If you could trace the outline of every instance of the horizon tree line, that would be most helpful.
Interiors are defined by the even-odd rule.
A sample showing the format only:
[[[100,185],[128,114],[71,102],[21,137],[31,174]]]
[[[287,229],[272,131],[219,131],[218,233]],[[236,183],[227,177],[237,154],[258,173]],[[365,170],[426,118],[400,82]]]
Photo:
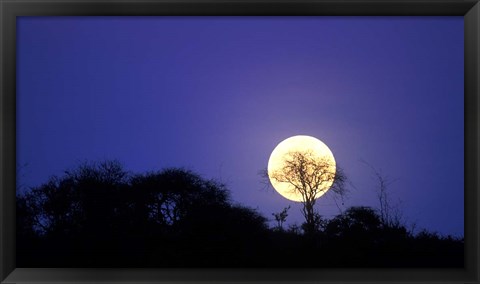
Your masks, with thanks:
[[[306,257],[313,252],[334,254],[332,262],[320,261],[308,265],[320,266],[364,265],[360,262],[349,263],[347,246],[363,243],[364,247],[352,247],[354,253],[358,248],[373,254],[369,264],[379,264],[385,256],[382,252],[384,248],[398,242],[411,248],[399,253],[401,257],[389,265],[400,264],[404,254],[412,250],[422,251],[422,247],[417,245],[423,238],[432,249],[424,253],[429,257],[440,246],[450,247],[450,254],[457,255],[464,241],[441,236],[425,231],[415,237],[403,225],[393,226],[384,222],[378,210],[367,207],[352,207],[329,221],[319,217],[312,232],[310,225],[286,230],[280,229],[288,216],[288,208],[274,216],[277,220],[277,227],[268,227],[268,219],[256,210],[234,202],[225,185],[202,177],[186,169],[170,168],[161,171],[133,174],[126,171],[118,161],[106,161],[99,163],[84,163],[74,169],[65,171],[62,177],[53,176],[48,181],[17,196],[17,245],[20,267],[34,263],[48,266],[76,267],[88,264],[93,267],[143,266],[162,267],[235,267],[239,266],[270,267],[294,266],[301,264],[284,263],[285,254],[290,258]],[[458,265],[460,257],[456,257],[453,264]],[[390,263],[383,260],[384,265]]]

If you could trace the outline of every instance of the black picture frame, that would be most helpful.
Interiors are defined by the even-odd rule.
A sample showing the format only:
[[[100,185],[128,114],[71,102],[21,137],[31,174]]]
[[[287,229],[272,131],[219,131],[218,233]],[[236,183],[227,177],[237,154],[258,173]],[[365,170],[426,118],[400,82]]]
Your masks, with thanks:
[[[479,159],[478,126],[479,115],[480,17],[480,5],[478,0],[414,0],[408,1],[366,0],[298,0],[242,0],[145,0],[141,1],[129,0],[94,1],[86,0],[46,0],[28,1],[0,0],[1,33],[0,128],[0,277],[1,283],[104,282],[108,283],[169,282],[281,282],[337,283],[344,282],[428,282],[479,283],[479,224],[478,163]],[[99,16],[112,15],[226,15],[293,15],[297,16],[328,15],[375,15],[394,16],[398,15],[427,16],[451,15],[464,17],[465,29],[465,249],[465,269],[259,269],[61,269],[15,268],[15,225],[16,113],[16,56],[16,16],[78,16],[82,15]]]

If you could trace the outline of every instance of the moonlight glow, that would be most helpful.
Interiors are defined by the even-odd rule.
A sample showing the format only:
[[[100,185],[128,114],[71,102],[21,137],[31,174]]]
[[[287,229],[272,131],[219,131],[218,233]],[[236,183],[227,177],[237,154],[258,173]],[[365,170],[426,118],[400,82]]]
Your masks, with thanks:
[[[270,181],[277,192],[287,199],[298,202],[302,201],[302,195],[295,191],[292,185],[286,182],[280,182],[272,178],[272,173],[281,169],[284,168],[285,158],[289,153],[297,151],[304,152],[311,152],[316,158],[326,160],[330,166],[329,171],[335,173],[336,169],[336,165],[334,157],[330,149],[321,141],[313,137],[304,135],[298,135],[286,139],[279,143],[275,149],[271,153],[268,164],[268,173]],[[333,180],[324,183],[321,187],[321,192],[315,197],[317,198],[323,195],[333,184]]]

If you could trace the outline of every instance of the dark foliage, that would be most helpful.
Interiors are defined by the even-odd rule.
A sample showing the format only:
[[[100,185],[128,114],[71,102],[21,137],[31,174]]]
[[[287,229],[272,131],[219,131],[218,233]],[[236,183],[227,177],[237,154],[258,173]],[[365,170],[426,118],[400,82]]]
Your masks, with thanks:
[[[83,267],[206,266],[243,265],[263,246],[258,240],[266,237],[267,227],[265,218],[253,210],[230,202],[228,192],[223,185],[204,179],[193,173],[182,169],[168,169],[158,172],[129,176],[118,162],[106,162],[98,164],[85,164],[72,171],[66,171],[62,178],[53,177],[46,183],[17,198],[18,248],[18,267]]]
[[[316,234],[302,234],[299,227],[284,230],[281,224],[271,230],[267,225],[267,219],[254,210],[231,202],[228,191],[223,185],[183,169],[167,169],[162,171],[136,175],[128,174],[118,162],[84,164],[60,177],[54,177],[44,184],[17,197],[17,267],[463,267],[463,240],[440,236],[426,231],[414,236],[403,226],[384,222],[376,210],[366,207],[353,207],[331,220],[324,220],[318,215]],[[279,217],[283,224],[287,216],[285,209],[285,214]]]

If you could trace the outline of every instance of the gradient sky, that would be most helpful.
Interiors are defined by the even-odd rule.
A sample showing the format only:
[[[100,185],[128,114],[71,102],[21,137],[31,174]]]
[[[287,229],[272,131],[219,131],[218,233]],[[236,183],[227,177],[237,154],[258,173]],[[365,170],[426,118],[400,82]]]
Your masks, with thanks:
[[[21,17],[17,18],[17,163],[19,167],[19,182],[24,188],[40,185],[52,175],[59,175],[83,161],[118,159],[129,170],[136,173],[172,167],[184,167],[202,175],[226,183],[235,201],[256,208],[267,217],[292,204],[287,223],[301,223],[300,204],[288,201],[271,189],[265,190],[258,172],[266,167],[270,153],[279,142],[291,136],[300,134],[311,135],[326,143],[349,178],[350,191],[341,208],[358,205],[378,207],[375,178],[371,169],[361,161],[366,161],[392,181],[389,190],[393,204],[398,204],[406,223],[444,234],[463,236],[464,180],[463,17]],[[340,211],[327,193],[317,204],[318,211],[329,219]]]

